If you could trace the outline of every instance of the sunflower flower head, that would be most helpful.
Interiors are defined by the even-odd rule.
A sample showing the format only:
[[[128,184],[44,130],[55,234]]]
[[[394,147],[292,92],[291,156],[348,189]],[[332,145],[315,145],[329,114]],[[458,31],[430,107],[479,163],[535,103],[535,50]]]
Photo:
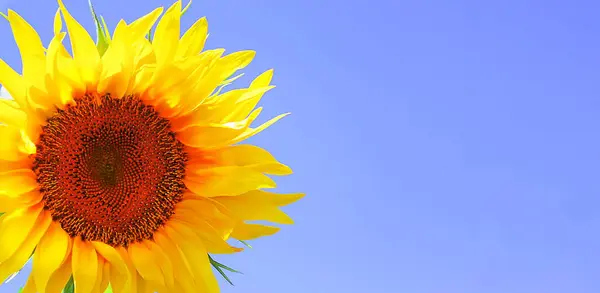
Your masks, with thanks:
[[[266,149],[241,143],[286,116],[278,116],[257,127],[252,126],[262,110],[256,106],[264,94],[271,89],[272,69],[260,75],[246,88],[224,91],[222,87],[235,80],[234,73],[250,64],[255,54],[252,50],[225,54],[223,49],[204,50],[207,33],[207,19],[198,19],[181,37],[180,18],[187,8],[179,0],[165,10],[158,8],[130,23],[121,20],[111,33],[102,18],[91,9],[96,25],[96,41],[72,15],[60,0],[53,25],[54,35],[46,48],[36,31],[18,14],[10,9],[6,15],[21,55],[23,67],[20,74],[0,59],[0,82],[11,99],[0,99],[0,274],[0,284],[19,270],[31,258],[33,269],[23,292],[61,292],[69,283],[77,293],[103,292],[108,288],[114,292],[219,292],[212,266],[223,275],[223,269],[234,271],[214,260],[214,254],[239,253],[243,248],[230,245],[232,238],[243,242],[276,233],[279,228],[253,221],[291,224],[293,220],[279,209],[301,198],[303,194],[277,194],[266,190],[277,186],[269,175],[290,175],[292,169],[277,161]],[[62,43],[68,34],[71,52]]]

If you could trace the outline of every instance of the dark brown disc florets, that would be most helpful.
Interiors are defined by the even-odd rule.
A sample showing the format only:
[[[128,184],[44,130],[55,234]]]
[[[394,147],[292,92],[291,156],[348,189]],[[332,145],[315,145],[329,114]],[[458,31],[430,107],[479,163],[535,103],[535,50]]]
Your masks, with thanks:
[[[176,138],[167,119],[160,117],[154,108],[131,96],[119,99],[106,95],[101,97],[86,95],[48,119],[40,137],[34,161],[34,167],[43,197],[44,206],[71,237],[80,236],[83,240],[100,241],[113,246],[126,246],[131,243],[152,238],[154,232],[164,224],[174,212],[174,207],[181,199],[185,187],[183,182],[187,157],[183,146]]]

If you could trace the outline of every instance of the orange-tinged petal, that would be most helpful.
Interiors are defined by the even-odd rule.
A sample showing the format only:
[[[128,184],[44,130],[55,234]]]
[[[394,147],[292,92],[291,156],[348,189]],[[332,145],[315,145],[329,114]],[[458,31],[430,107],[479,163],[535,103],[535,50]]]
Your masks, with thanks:
[[[274,156],[264,149],[251,145],[236,145],[211,151],[200,152],[199,157],[196,163],[190,162],[188,168],[194,172],[194,170],[202,172],[203,169],[209,169],[215,166],[244,166],[266,174],[279,175],[288,175],[292,173],[291,169],[287,166],[277,161]],[[195,155],[191,155],[192,161]],[[207,162],[212,162],[212,164],[207,164]]]
[[[72,252],[72,265],[74,282],[77,289],[77,293],[93,293],[97,278],[98,264],[98,256],[93,246],[88,242],[83,241],[78,236],[74,240]]]
[[[195,281],[190,271],[186,265],[184,260],[182,259],[182,255],[180,251],[165,234],[164,230],[162,229],[154,233],[154,240],[156,244],[160,246],[164,252],[169,258],[173,265],[173,270],[175,279],[185,292],[196,292],[194,289]]]
[[[173,265],[165,252],[160,246],[155,243],[151,241],[147,241],[147,245],[149,248],[153,256],[160,268],[164,277],[165,282],[167,287],[174,287],[174,276]]]
[[[0,158],[0,173],[17,170],[22,169],[30,169],[32,166],[32,161],[27,159],[26,159],[19,161],[11,161],[1,160]]]
[[[102,257],[98,257],[97,260],[98,260],[97,264],[96,275],[96,280],[94,284],[93,293],[103,293],[106,288],[106,287],[102,288],[103,285],[108,285],[108,282],[104,283],[104,275],[103,277],[105,261]]]
[[[58,0],[59,5],[65,21],[71,42],[74,60],[77,65],[82,80],[88,87],[88,89],[95,89],[101,69],[100,56],[95,43],[83,26],[70,14],[64,5],[62,0]]]
[[[125,289],[123,292],[129,293],[130,292],[137,292],[137,272],[134,264],[127,250],[128,249],[122,248],[124,247],[122,247],[116,248],[117,251],[123,260],[127,267],[129,272],[130,277],[127,281],[125,285]]]
[[[37,293],[38,291],[36,287],[33,275],[30,275],[25,285],[20,293]],[[42,292],[44,292],[43,290]]]
[[[15,211],[21,209],[26,209],[39,203],[42,199],[42,195],[37,191],[34,191],[23,194],[15,195],[10,194],[0,193],[0,212],[4,212],[6,213]]]
[[[233,237],[240,240],[250,240],[255,239],[261,237],[272,235],[278,232],[281,228],[276,227],[257,224],[239,223],[235,228],[231,235]]]
[[[59,269],[68,255],[70,254],[71,246],[70,236],[60,227],[60,224],[53,222],[44,236],[41,240],[36,249],[33,259],[33,265],[32,274],[35,279],[36,286],[41,292],[45,292],[46,287],[49,280],[53,273]]]
[[[4,282],[6,278],[23,267],[30,257],[33,251],[46,231],[52,219],[49,213],[42,213],[35,223],[35,224],[24,240],[9,258],[1,262],[0,263],[0,282]],[[10,239],[0,237],[3,242],[10,241]]]
[[[45,293],[62,293],[65,286],[72,274],[72,258],[70,254],[66,259],[64,263],[60,267],[60,268],[53,273],[48,282]]]
[[[228,244],[222,236],[222,234],[196,214],[194,214],[188,211],[181,210],[177,210],[173,216],[172,227],[177,228],[184,226],[193,231],[202,240],[206,250],[210,253],[229,254],[239,252],[243,250],[242,248],[234,247]]]
[[[241,136],[248,131],[250,125],[257,117],[260,113],[262,109],[258,108],[247,118],[241,121],[222,124],[216,124],[200,125],[187,128],[177,134],[180,141],[184,144],[192,147],[205,149],[218,148],[232,144],[235,139]]]
[[[219,287],[210,265],[207,252],[203,246],[201,240],[190,230],[183,226],[179,227],[176,229],[168,225],[165,228],[166,235],[179,247],[182,254],[185,258],[187,267],[190,269],[196,281],[197,291],[195,292],[220,292]]]
[[[38,186],[35,173],[31,170],[25,169],[17,169],[19,170],[14,170],[0,173],[0,193],[6,193],[12,195],[24,194],[37,188]]]
[[[96,241],[93,241],[92,244],[96,250],[98,254],[104,258],[111,267],[109,274],[105,276],[110,278],[112,284],[113,292],[123,292],[126,283],[132,276],[124,260],[115,248],[104,243]]]
[[[18,210],[5,215],[0,218],[0,264],[10,258],[18,249],[25,240],[32,230],[42,211],[42,205],[41,204],[24,209]]]
[[[255,190],[239,196],[231,197],[219,197],[214,199],[222,204],[234,214],[243,220],[261,220],[284,224],[292,224],[293,220],[278,208],[281,206],[286,205],[298,200],[305,195],[300,193],[292,194],[277,194],[259,190]]]
[[[232,167],[225,166],[206,170],[201,173],[187,174],[184,182],[187,188],[196,194],[207,197],[226,196],[238,195],[252,190],[266,188],[275,188],[276,184],[274,180],[260,172],[258,172],[251,168],[239,167],[236,166]]]
[[[136,269],[143,279],[148,280],[154,282],[163,286],[165,285],[165,280],[160,267],[158,263],[146,243],[142,242],[143,243],[135,243],[131,244],[128,248],[128,252],[131,259]]]

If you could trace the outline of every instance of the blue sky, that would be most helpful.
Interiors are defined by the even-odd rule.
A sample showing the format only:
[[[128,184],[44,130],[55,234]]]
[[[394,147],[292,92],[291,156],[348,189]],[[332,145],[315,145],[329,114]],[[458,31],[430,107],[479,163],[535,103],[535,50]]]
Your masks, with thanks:
[[[254,49],[259,53],[239,84],[243,85],[263,70],[275,68],[275,89],[264,97],[264,119],[289,110],[294,114],[252,140],[294,168],[297,174],[279,180],[281,191],[305,191],[308,197],[285,210],[298,221],[276,236],[252,242],[255,248],[238,255],[217,258],[246,274],[233,276],[236,287],[223,285],[223,292],[300,293],[362,292],[387,293],[588,293],[600,293],[600,155],[599,122],[600,36],[599,4],[592,1],[537,1],[527,0],[483,1],[360,1],[196,0],[184,22],[188,27],[196,17],[208,16],[210,35],[208,46],[233,50]],[[113,26],[120,17],[130,20],[171,1],[156,0],[134,1],[96,0],[97,9]],[[51,1],[15,0],[7,4],[37,27],[46,42],[50,39],[52,18],[57,5]],[[0,56],[14,66],[21,66],[7,23],[0,23],[0,36],[6,37]],[[92,28],[85,0],[64,0],[68,7],[88,28]],[[23,281],[22,275],[0,289],[12,293]]]

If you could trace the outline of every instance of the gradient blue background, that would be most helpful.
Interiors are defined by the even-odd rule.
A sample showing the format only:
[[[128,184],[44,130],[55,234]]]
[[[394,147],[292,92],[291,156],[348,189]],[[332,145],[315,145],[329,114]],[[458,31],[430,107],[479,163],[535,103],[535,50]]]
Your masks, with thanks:
[[[285,210],[298,221],[278,235],[252,242],[255,248],[238,255],[217,258],[246,274],[233,276],[235,287],[223,284],[223,292],[300,293],[380,293],[600,293],[600,140],[598,135],[600,96],[600,4],[595,1],[437,1],[197,0],[183,22],[187,28],[197,16],[208,16],[210,34],[208,48],[224,47],[230,50],[255,49],[259,54],[238,85],[243,86],[261,71],[274,67],[276,89],[264,97],[264,119],[289,110],[294,114],[252,140],[294,168],[297,174],[279,180],[282,191],[306,191],[307,198]],[[95,1],[98,10],[113,27],[118,18],[134,19],[160,5],[170,6],[170,0],[126,1]],[[47,45],[56,4],[52,1],[15,0],[3,6],[17,10],[38,29]],[[1,58],[19,68],[18,52],[12,40],[7,22],[0,22]],[[70,9],[91,30],[92,24],[85,0],[64,0]],[[0,292],[15,292],[25,273],[0,288]]]

